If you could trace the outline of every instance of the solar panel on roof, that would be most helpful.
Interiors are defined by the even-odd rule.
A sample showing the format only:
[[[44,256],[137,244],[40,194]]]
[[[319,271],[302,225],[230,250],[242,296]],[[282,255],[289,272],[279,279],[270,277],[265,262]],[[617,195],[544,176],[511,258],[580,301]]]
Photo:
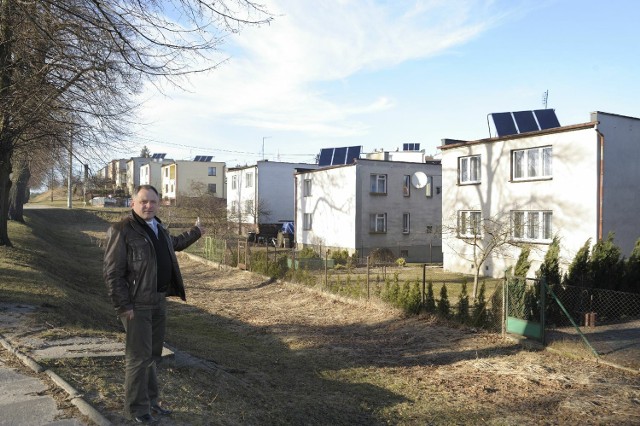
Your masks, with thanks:
[[[518,132],[510,112],[504,113],[493,113],[491,114],[496,130],[498,137],[517,134]]]
[[[553,109],[544,109],[540,110],[534,110],[534,113],[537,119],[541,129],[548,129],[558,127],[560,127],[560,124]]]
[[[324,148],[322,149],[321,149],[319,161],[319,166],[327,166],[332,164],[332,161],[334,149],[332,148]]]
[[[355,160],[359,158],[361,150],[361,146],[353,146],[348,148],[345,165],[346,164],[352,164]]]
[[[200,157],[199,155],[195,157],[194,160],[194,161],[198,162],[201,161],[201,155]]]
[[[340,147],[334,149],[334,153],[332,163],[332,165],[339,165],[346,164],[346,161],[347,147]]]
[[[202,161],[209,162],[212,160],[213,156],[206,156],[204,160]]]
[[[512,113],[520,133],[535,131],[541,130],[540,129],[532,111],[518,111]]]

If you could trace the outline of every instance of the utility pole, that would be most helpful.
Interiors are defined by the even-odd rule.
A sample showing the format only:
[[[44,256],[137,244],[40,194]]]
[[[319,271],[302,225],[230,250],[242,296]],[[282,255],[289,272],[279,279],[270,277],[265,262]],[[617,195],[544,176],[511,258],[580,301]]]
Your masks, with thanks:
[[[262,138],[262,159],[264,162],[265,158],[265,139],[270,138],[272,138],[269,136],[267,136]]]
[[[68,177],[67,200],[67,207],[71,209],[72,207],[72,142],[71,133],[69,133],[69,154],[68,161],[69,159]]]

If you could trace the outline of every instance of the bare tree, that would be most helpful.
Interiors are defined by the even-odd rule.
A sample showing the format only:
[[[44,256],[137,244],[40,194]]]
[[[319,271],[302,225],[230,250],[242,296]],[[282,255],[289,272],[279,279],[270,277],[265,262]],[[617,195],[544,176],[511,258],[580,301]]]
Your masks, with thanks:
[[[450,248],[459,256],[472,263],[474,270],[474,277],[472,295],[475,301],[477,295],[480,272],[484,263],[492,256],[501,254],[506,256],[509,249],[519,245],[512,239],[511,224],[509,218],[501,215],[490,217],[481,217],[481,212],[452,218],[443,227],[443,233],[448,234],[463,243],[463,249],[459,249],[457,244],[449,244]]]
[[[271,18],[262,6],[247,0],[167,0],[163,1],[105,0],[1,0],[0,5],[0,245],[11,245],[7,230],[13,154],[20,149],[28,150],[46,143],[54,151],[60,149],[92,155],[115,151],[131,133],[136,105],[131,99],[148,82],[156,84],[161,78],[179,87],[190,73],[212,70],[222,62],[213,56],[224,34],[238,31],[244,25],[257,25],[268,23]]]

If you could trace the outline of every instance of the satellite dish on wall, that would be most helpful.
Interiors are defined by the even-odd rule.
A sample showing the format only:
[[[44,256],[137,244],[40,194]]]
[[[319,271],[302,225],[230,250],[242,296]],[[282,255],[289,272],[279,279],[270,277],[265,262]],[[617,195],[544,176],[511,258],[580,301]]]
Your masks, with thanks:
[[[414,173],[411,177],[411,181],[412,185],[416,188],[423,188],[427,185],[428,181],[427,175],[423,172],[418,171]]]

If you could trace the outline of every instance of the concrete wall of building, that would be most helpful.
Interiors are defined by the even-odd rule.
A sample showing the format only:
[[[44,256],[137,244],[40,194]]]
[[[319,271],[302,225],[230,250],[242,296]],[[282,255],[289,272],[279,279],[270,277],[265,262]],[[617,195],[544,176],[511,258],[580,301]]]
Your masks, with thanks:
[[[357,201],[356,191],[357,173],[355,165],[328,168],[311,172],[297,174],[295,186],[296,202],[295,225],[296,242],[299,248],[312,247],[317,251],[324,253],[328,249],[334,250],[345,249],[352,253],[357,249],[356,245]],[[311,219],[311,229],[304,229],[305,214],[310,215]],[[305,185],[311,189],[310,193],[305,192]]]
[[[301,173],[296,176],[296,241],[299,247],[312,246],[316,248],[345,249],[352,253],[356,250],[361,257],[366,257],[373,249],[389,249],[395,257],[405,257],[408,262],[440,262],[442,258],[441,241],[439,231],[441,220],[441,173],[439,164],[395,162],[359,159],[356,164],[326,168],[307,173]],[[429,178],[431,194],[427,197],[427,187],[417,188],[410,184],[409,188],[404,188],[404,176],[412,176],[418,172]],[[386,230],[382,232],[372,232],[370,225],[370,214],[383,214],[386,219]],[[381,194],[371,192],[371,175],[383,175],[386,179],[386,192]],[[312,214],[312,227],[308,230],[304,229],[304,214]],[[408,232],[403,231],[403,217],[405,213],[409,214],[409,225]],[[311,195],[305,195],[305,180],[311,181]]]
[[[162,190],[163,198],[170,200],[175,200],[181,196],[191,197],[200,195],[207,192],[209,184],[215,184],[216,188],[215,197],[224,198],[226,194],[225,181],[225,172],[224,163],[220,162],[201,162],[193,161],[179,160],[162,167]],[[209,175],[209,169],[214,167],[215,175]]]
[[[473,274],[473,248],[469,239],[459,238],[456,231],[458,212],[462,210],[480,210],[483,218],[500,222],[504,231],[511,231],[511,211],[516,210],[552,212],[552,233],[560,238],[561,252],[561,261],[566,268],[580,247],[590,238],[594,241],[597,236],[597,199],[598,191],[597,172],[598,168],[597,135],[593,127],[583,128],[522,137],[503,138],[442,149],[443,203],[443,245],[445,270]],[[537,148],[551,145],[553,154],[551,177],[525,181],[514,181],[511,176],[511,156],[514,149]],[[505,269],[514,265],[520,253],[520,248],[504,245],[502,250],[495,250],[493,255],[482,265],[481,275],[502,277]],[[477,184],[458,184],[458,158],[471,155],[481,155],[481,182]],[[531,276],[538,269],[548,248],[550,241],[530,243]]]
[[[606,238],[609,232],[613,232],[615,236],[614,242],[621,250],[623,255],[628,257],[640,235],[640,197],[637,196],[640,179],[640,119],[598,112],[591,119],[599,122],[597,127],[602,135],[603,150],[601,150],[603,170],[602,180],[603,188],[603,213],[602,222],[603,238]]]

